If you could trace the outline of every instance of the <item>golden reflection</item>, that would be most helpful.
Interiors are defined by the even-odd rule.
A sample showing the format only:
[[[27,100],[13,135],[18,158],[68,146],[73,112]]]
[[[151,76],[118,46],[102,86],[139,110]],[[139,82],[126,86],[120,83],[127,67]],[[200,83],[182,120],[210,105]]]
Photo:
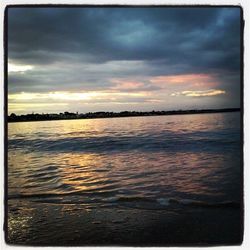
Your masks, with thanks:
[[[10,202],[8,202],[8,239],[10,242],[21,236],[21,238],[27,238],[30,233],[32,226],[34,213],[34,209],[32,208],[27,207],[23,206],[22,201],[19,207],[16,203],[17,201],[15,200]]]
[[[211,189],[211,183],[217,183],[224,176],[219,175],[219,171],[224,164],[224,159],[219,155],[204,153],[182,153],[172,154],[152,153],[149,155],[139,152],[135,155],[130,153],[126,154],[119,153],[112,156],[92,154],[68,154],[63,156],[65,165],[60,169],[61,183],[74,187],[77,191],[90,191],[107,187],[115,182],[121,188],[129,190],[135,188],[142,191],[155,184],[157,178],[157,186],[162,190],[172,187],[175,192],[198,195],[214,195],[214,190]]]
[[[14,190],[14,193],[29,194],[35,195],[41,193],[69,193],[73,191],[85,191],[90,192],[115,191],[117,188],[129,191],[133,190],[137,190],[140,194],[149,191],[153,187],[164,193],[171,189],[176,193],[183,193],[189,195],[219,195],[220,188],[217,184],[223,181],[225,177],[222,168],[231,168],[237,159],[229,158],[225,159],[226,156],[222,156],[218,154],[197,152],[196,153],[188,152],[168,153],[152,152],[149,154],[143,152],[129,153],[102,154],[82,153],[61,153],[53,156],[49,155],[45,156],[38,161],[37,160],[35,168],[31,156],[23,160],[17,157],[17,161],[13,160],[15,157],[10,160],[12,165],[19,168],[19,172],[13,175],[13,166],[9,170],[12,175],[9,176],[9,187],[10,195],[13,191],[11,187],[14,182],[18,190]],[[54,181],[40,179],[44,176],[52,176]],[[31,186],[35,184],[39,184],[38,188]],[[34,167],[27,170],[27,165]],[[59,165],[52,165],[59,162]],[[30,157],[30,165],[28,160]],[[31,185],[28,188],[27,184]]]
[[[166,190],[170,187],[177,192],[195,194],[206,194],[213,192],[213,182],[218,191],[221,178],[225,178],[225,169],[238,163],[238,158],[224,152],[218,153],[213,150],[200,149],[196,144],[185,145],[183,138],[188,142],[190,136],[191,140],[209,139],[207,132],[214,131],[224,127],[229,120],[230,114],[222,119],[222,114],[198,114],[194,115],[170,116],[162,117],[132,118],[117,119],[109,119],[66,121],[23,123],[9,124],[9,138],[16,139],[9,143],[8,167],[9,193],[34,194],[79,191],[89,191],[97,189],[114,189],[118,187],[126,190],[135,189],[141,192],[149,190],[151,186],[157,185],[157,189]],[[149,143],[151,150],[147,150],[147,146],[139,143],[138,146],[132,144],[151,133],[157,142],[159,137],[166,136],[166,139],[174,135],[174,140],[181,140],[177,149],[171,146],[176,142],[170,140],[169,148],[155,151]],[[122,139],[128,150],[124,150],[118,146],[117,151],[109,152],[106,147],[106,140],[110,143],[109,136]],[[26,147],[25,142],[31,144],[33,152],[25,152]],[[19,150],[11,150],[11,143],[15,143],[14,148]],[[26,140],[18,140],[24,133]],[[53,125],[53,133],[51,134],[51,125]],[[93,152],[90,151],[93,142]],[[157,123],[157,129],[153,126]],[[53,146],[50,152],[51,145]]]
[[[108,167],[103,165],[102,157],[97,154],[89,154],[86,153],[82,154],[65,154],[59,158],[63,157],[64,161],[64,167],[60,168],[60,175],[62,183],[68,186],[74,187],[75,190],[79,191],[83,191],[95,189],[108,183],[109,179],[108,175],[105,173],[108,169],[106,168]]]

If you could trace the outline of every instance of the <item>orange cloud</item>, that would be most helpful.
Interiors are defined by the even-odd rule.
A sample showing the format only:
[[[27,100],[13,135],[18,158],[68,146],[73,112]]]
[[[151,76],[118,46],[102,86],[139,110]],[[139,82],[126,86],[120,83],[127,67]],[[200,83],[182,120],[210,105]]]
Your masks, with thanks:
[[[113,79],[110,81],[116,84],[112,89],[118,90],[135,89],[139,88],[144,86],[144,83],[136,81],[130,81],[118,79]]]
[[[155,83],[153,84],[158,84],[162,85],[167,84],[180,84],[190,85],[198,87],[206,86],[207,87],[213,87],[218,85],[219,84],[216,80],[214,76],[215,75],[205,74],[184,74],[182,75],[176,75],[158,76],[151,79],[150,78],[150,82]]]

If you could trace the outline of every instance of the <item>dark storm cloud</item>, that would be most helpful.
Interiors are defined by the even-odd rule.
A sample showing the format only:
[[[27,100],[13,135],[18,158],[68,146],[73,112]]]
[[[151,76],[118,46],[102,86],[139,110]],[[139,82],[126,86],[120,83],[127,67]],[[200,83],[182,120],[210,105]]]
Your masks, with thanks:
[[[142,82],[138,89],[130,88],[122,88],[118,91],[132,92],[141,91],[157,91],[162,88],[149,83],[150,77],[165,75],[198,74],[216,74],[217,79],[221,84],[220,88],[231,94],[232,99],[239,97],[240,41],[240,8],[223,8],[216,8],[8,8],[8,50],[9,62],[18,65],[32,65],[34,69],[23,72],[10,72],[8,81],[9,85],[9,93],[28,92],[33,92],[97,90],[104,90],[116,88],[116,84],[111,80],[118,79],[132,80]]]
[[[96,62],[115,60],[155,60],[164,59],[173,63],[181,61],[192,65],[206,68],[206,60],[210,67],[226,69],[231,68],[237,69],[239,53],[239,8],[230,8],[226,9],[218,8],[139,8],[85,8],[81,9],[37,8],[9,9],[9,54],[10,58],[28,62],[33,64],[46,62],[50,63],[67,57],[84,61],[92,60]]]

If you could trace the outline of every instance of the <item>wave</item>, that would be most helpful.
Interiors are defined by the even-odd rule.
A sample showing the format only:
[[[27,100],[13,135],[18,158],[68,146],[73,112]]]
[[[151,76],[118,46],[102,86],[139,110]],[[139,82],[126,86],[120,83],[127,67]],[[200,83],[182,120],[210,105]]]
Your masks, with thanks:
[[[240,205],[240,203],[239,202],[231,201],[211,202],[200,201],[188,199],[181,199],[171,198],[169,199],[165,198],[161,198],[157,200],[159,201],[158,202],[163,205],[177,204],[193,206],[202,207],[239,207]]]
[[[93,198],[93,193],[90,197],[84,193],[80,192],[71,192],[69,193],[49,193],[31,194],[27,194],[9,195],[8,198],[9,200],[16,199],[30,199],[34,201],[46,203],[75,204],[87,204],[91,203],[106,204],[121,205],[125,203],[128,205],[143,205],[139,207],[143,208],[146,202],[147,204],[151,204],[151,207],[155,206],[156,209],[177,206],[182,206],[212,208],[240,208],[240,202],[228,200],[218,202],[214,202],[202,201],[190,199],[171,198],[167,198],[159,197],[161,198],[156,198],[141,196],[124,196],[102,197],[97,197]]]
[[[7,140],[9,149],[27,149],[28,151],[53,152],[106,152],[138,150],[145,151],[179,151],[183,150],[187,151],[211,150],[218,150],[232,149],[240,143],[240,138],[232,133],[226,134],[217,132],[200,132],[181,134],[166,131],[158,134],[156,133],[145,135],[140,135],[126,136],[116,135],[112,136],[84,137],[66,137],[56,139],[42,138],[30,139],[26,138],[15,138]]]

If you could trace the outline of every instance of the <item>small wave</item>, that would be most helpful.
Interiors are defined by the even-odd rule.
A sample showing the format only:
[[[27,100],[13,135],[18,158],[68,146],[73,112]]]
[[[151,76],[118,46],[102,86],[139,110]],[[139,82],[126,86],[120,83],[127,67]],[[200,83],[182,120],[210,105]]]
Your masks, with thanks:
[[[231,201],[213,202],[197,201],[198,200],[185,199],[167,198],[160,198],[156,201],[162,205],[166,205],[175,204],[185,205],[201,207],[234,207],[236,208],[240,207],[240,203],[239,202]]]
[[[168,206],[169,204],[169,199],[163,198],[158,198],[157,201],[160,205]]]
[[[231,201],[211,202],[188,199],[168,198],[161,197],[159,198],[154,198],[142,196],[113,196],[109,197],[97,196],[94,194],[85,193],[77,191],[78,192],[60,193],[49,193],[27,194],[9,195],[8,199],[35,199],[35,201],[43,202],[58,203],[83,204],[88,203],[109,204],[109,203],[118,205],[121,204],[126,204],[135,205],[142,204],[141,209],[146,204],[151,204],[150,207],[155,207],[155,209],[161,209],[165,207],[171,206],[172,207],[177,205],[182,206],[202,207],[207,208],[240,208],[240,203],[235,201]]]
[[[97,137],[93,136],[82,137],[80,133],[78,137],[41,138],[9,138],[8,143],[9,149],[15,149],[20,148],[30,150],[44,151],[49,152],[53,151],[64,152],[104,152],[129,151],[135,149],[142,151],[197,151],[206,148],[206,150],[231,149],[238,145],[240,140],[239,136],[232,136],[234,131],[229,131],[225,133],[222,131],[216,131],[180,133],[165,131],[161,131],[161,133],[156,132],[145,135],[137,134],[133,135],[129,134],[125,136],[117,135],[101,135]]]
[[[79,191],[75,192],[63,193],[44,193],[28,194],[12,194],[8,195],[8,198],[9,200],[14,199],[22,199],[37,198],[41,198],[58,197],[62,197],[66,196],[79,195]]]
[[[102,201],[107,202],[117,202],[119,199],[119,197],[110,197],[102,199]]]
[[[134,202],[132,201],[137,202],[143,201],[148,202],[153,202],[154,200],[154,199],[146,197],[138,196],[120,196],[122,197],[117,197],[117,201],[120,202],[118,201],[123,202]]]
[[[202,207],[233,207],[237,208],[241,206],[239,202],[232,201],[212,202],[199,201],[195,200],[187,199],[167,198],[159,198],[155,199],[147,197],[137,196],[123,196],[121,197],[111,197],[103,199],[101,200],[104,202],[150,202],[155,203],[155,201],[159,204],[163,206],[167,206],[176,204],[183,205],[193,206]]]

